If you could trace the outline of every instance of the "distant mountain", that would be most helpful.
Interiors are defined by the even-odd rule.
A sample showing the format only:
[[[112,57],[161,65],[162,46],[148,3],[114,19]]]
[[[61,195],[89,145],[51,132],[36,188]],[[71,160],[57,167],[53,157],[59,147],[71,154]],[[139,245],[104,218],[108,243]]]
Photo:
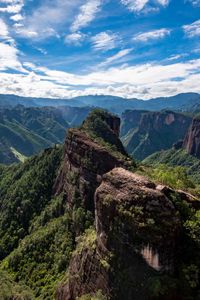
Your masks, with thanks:
[[[151,111],[167,109],[174,110],[179,110],[184,111],[191,110],[191,107],[196,107],[194,106],[200,105],[200,94],[194,93],[184,93],[186,94],[181,94],[171,97],[164,97],[152,99],[146,101],[134,98],[132,99],[127,99],[119,97],[103,95],[95,96],[82,96],[70,99],[56,99],[34,98],[29,98],[21,97],[13,95],[0,95],[0,106],[15,106],[19,104],[29,107],[54,106],[63,106],[84,107],[86,106],[103,108],[115,113],[120,114],[126,110],[151,110]]]
[[[128,111],[123,114],[122,117],[123,122],[122,131],[126,135],[122,136],[122,140],[126,149],[130,155],[139,160],[141,160],[157,151],[171,148],[174,143],[181,139],[183,139],[192,121],[191,117],[180,113],[176,113],[172,111],[151,112],[137,111]]]
[[[48,107],[39,108],[19,106],[15,107],[9,108],[0,108],[0,163],[8,164],[14,162],[23,161],[26,157],[37,153],[43,149],[47,148],[55,144],[63,143],[66,134],[66,130],[70,127],[80,125],[90,111],[90,108],[83,108],[61,107],[58,108]]]

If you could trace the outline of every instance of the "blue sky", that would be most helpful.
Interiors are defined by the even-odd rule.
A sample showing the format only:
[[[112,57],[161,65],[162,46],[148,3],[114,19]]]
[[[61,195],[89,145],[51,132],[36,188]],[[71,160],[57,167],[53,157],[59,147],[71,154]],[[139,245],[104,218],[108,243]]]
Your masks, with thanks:
[[[0,0],[0,93],[38,97],[69,98],[82,95],[95,94],[106,94],[132,98],[147,99],[162,96],[168,96],[183,92],[200,92],[200,0]]]

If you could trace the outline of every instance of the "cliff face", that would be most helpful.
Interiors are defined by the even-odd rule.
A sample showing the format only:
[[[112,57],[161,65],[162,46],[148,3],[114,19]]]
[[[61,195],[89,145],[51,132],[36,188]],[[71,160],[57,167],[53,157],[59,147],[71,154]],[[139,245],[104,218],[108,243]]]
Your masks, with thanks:
[[[152,112],[142,113],[140,121],[138,127],[127,137],[124,143],[128,152],[132,155],[137,159],[141,160],[155,152],[171,148],[173,144],[179,140],[183,139],[191,123],[191,118],[187,116],[169,111],[163,112]]]
[[[196,158],[200,158],[200,118],[194,118],[191,126],[190,127],[186,136],[183,144],[183,148],[185,148],[188,153],[188,154],[198,157]]]
[[[95,131],[95,137],[92,131],[95,127],[94,120],[86,121],[82,128],[78,129],[70,129],[65,142],[64,153],[64,161],[59,173],[58,177],[54,186],[54,193],[58,195],[64,191],[68,205],[72,207],[77,201],[81,201],[84,207],[89,210],[94,211],[94,203],[93,198],[95,190],[99,184],[100,176],[118,166],[123,166],[128,168],[133,162],[128,158],[118,137],[119,136],[120,118],[106,114],[104,117],[101,129],[101,131],[103,126],[107,126],[105,134],[102,132]],[[101,135],[105,137],[106,141],[102,139]],[[110,139],[112,144],[108,144]],[[112,150],[112,145],[116,146]],[[92,118],[92,114],[91,116],[88,118]]]
[[[143,177],[132,173],[122,168],[115,168],[104,176],[101,184],[97,189],[95,195],[95,215],[96,233],[88,232],[80,243],[71,261],[68,276],[65,283],[60,286],[57,292],[57,300],[74,300],[85,294],[96,294],[100,289],[107,299],[142,299],[151,299],[151,280],[157,276],[157,278],[164,276],[164,274],[174,274],[175,262],[174,258],[178,247],[181,228],[181,218],[171,198],[165,194],[165,190],[157,186]],[[174,291],[167,290],[168,298],[162,297],[157,299],[179,299],[172,296]]]
[[[143,110],[127,110],[122,115],[121,135],[122,137],[128,134],[129,131],[131,130],[131,131],[138,127],[142,114],[147,113],[147,111]]]

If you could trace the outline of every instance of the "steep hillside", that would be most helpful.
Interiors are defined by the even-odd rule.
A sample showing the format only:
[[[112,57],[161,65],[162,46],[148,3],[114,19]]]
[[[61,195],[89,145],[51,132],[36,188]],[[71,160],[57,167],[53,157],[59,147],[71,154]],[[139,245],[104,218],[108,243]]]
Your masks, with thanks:
[[[165,164],[172,167],[177,166],[181,166],[185,167],[188,174],[196,184],[200,184],[200,160],[197,158],[193,156],[188,154],[184,149],[177,149],[173,148],[168,150],[164,151],[157,152],[155,153],[143,160],[143,163],[148,165],[155,166],[161,164]]]
[[[120,123],[120,119],[101,111],[94,111],[80,129],[71,129],[68,133],[65,144],[64,160],[61,164],[62,149],[57,148],[48,150],[36,157],[29,159],[23,164],[0,168],[0,197],[1,201],[0,210],[0,259],[4,259],[0,267],[12,275],[12,280],[19,281],[31,288],[35,297],[41,299],[52,299],[56,284],[64,275],[75,246],[75,237],[83,232],[94,223],[94,198],[95,189],[99,184],[100,176],[116,166],[126,166],[131,168],[136,165],[128,158],[118,137]]]
[[[133,160],[128,156],[119,139],[120,118],[100,110],[95,110],[88,117],[81,127],[69,130],[64,145],[64,150],[58,146],[48,150],[20,164],[7,167],[0,165],[0,260],[0,273],[8,281],[0,280],[0,289],[6,291],[2,299],[32,299],[47,300],[106,299],[110,300],[133,299],[143,300],[150,299],[196,299],[200,289],[198,273],[200,269],[199,240],[198,235],[200,222],[199,217],[200,202],[189,194],[158,185],[142,176],[136,174],[136,166]],[[10,283],[14,284],[13,289],[9,291]]]
[[[122,119],[121,129],[120,134],[124,140],[127,135],[127,137],[131,135],[131,134],[139,125],[142,115],[148,112],[149,111],[143,110],[128,110],[130,111],[125,111],[122,115],[121,119]]]
[[[155,152],[171,148],[174,143],[181,139],[183,139],[192,121],[191,117],[181,114],[170,111],[164,111],[160,112],[145,112],[147,113],[139,112],[141,116],[138,127],[135,123],[133,131],[130,129],[126,135],[122,137],[123,142],[129,154],[136,158],[136,159],[141,160]],[[124,114],[124,123],[129,123],[130,115],[132,114],[135,121],[135,117],[134,115],[138,112],[129,112],[126,114]]]
[[[40,152],[42,150],[56,144],[62,144],[64,140],[67,128],[81,125],[91,110],[91,108],[83,108],[63,107],[55,108],[51,107],[33,108],[35,107],[27,108],[21,105],[13,108],[0,108],[0,163],[9,164],[14,162],[23,161],[27,157]]]
[[[23,160],[23,157],[27,157],[39,152],[43,149],[50,147],[54,144],[58,144],[63,142],[65,136],[66,130],[69,126],[67,122],[57,110],[52,108],[24,108],[23,106],[19,106],[11,109],[0,109],[0,142],[1,146],[0,151],[0,163],[4,163],[7,164],[21,160]]]

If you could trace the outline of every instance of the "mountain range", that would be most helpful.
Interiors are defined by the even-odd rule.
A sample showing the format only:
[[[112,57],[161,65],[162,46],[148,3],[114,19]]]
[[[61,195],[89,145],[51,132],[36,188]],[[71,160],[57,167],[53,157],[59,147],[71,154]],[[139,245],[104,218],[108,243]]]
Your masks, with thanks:
[[[156,111],[164,109],[177,110],[186,111],[190,110],[194,110],[197,105],[200,105],[200,95],[197,93],[187,93],[169,97],[164,97],[147,100],[146,101],[134,98],[132,99],[128,99],[112,96],[108,96],[104,95],[100,96],[82,96],[71,99],[54,99],[32,98],[27,98],[19,96],[11,95],[0,95],[0,106],[15,106],[19,104],[29,107],[56,106],[62,106],[83,107],[88,106],[93,107],[97,107],[101,108],[106,109],[114,113],[120,114],[127,110],[135,110],[133,109],[142,110],[147,110]]]

